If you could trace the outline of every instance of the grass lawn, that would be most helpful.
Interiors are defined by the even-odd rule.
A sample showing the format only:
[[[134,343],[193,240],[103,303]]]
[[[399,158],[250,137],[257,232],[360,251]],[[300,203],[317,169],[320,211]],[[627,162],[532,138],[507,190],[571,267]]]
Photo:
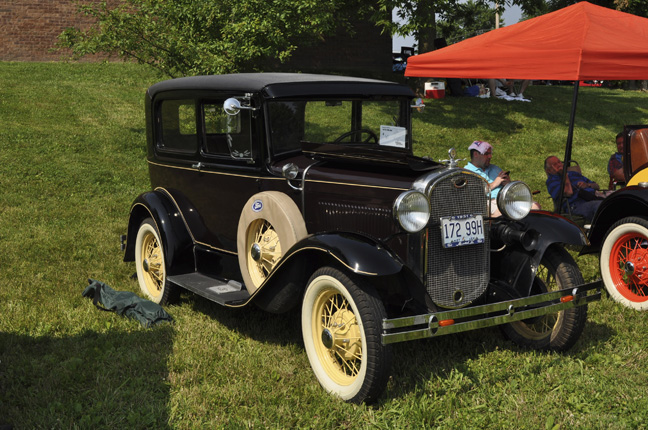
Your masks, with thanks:
[[[140,429],[188,428],[548,428],[648,428],[648,327],[646,314],[628,310],[606,298],[590,306],[589,318],[583,337],[567,354],[542,353],[518,349],[493,329],[396,345],[392,377],[380,402],[372,406],[347,404],[326,394],[315,380],[302,345],[298,311],[276,317],[252,307],[234,311],[189,294],[184,294],[179,304],[167,307],[176,323],[145,330],[135,321],[97,310],[81,293],[91,277],[118,289],[138,292],[133,263],[123,263],[118,237],[125,232],[131,201],[149,187],[145,157],[144,91],[161,78],[141,66],[124,64],[0,63],[0,368],[0,424],[12,424],[17,428],[127,428]],[[472,98],[429,99],[423,112],[414,116],[415,153],[445,159],[451,146],[464,158],[472,140],[487,140],[494,146],[494,162],[543,193],[536,196],[543,206],[550,209],[542,164],[546,155],[563,155],[572,96],[572,87],[531,86],[525,93],[532,103]],[[580,88],[573,153],[587,177],[607,185],[606,162],[615,149],[614,137],[623,124],[648,124],[648,94],[598,88]],[[577,258],[586,280],[599,278],[596,256]]]

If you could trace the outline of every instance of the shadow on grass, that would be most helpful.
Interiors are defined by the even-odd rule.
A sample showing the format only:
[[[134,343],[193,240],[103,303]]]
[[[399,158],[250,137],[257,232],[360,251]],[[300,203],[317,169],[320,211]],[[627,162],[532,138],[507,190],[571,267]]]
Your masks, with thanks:
[[[168,356],[172,353],[173,327],[167,324],[154,329],[129,333],[110,331],[100,334],[93,331],[87,331],[75,336],[58,338],[53,336],[33,337],[4,333],[0,333],[0,424],[10,424],[18,428],[150,428],[163,429],[168,428],[169,387],[166,381]],[[146,398],[142,398],[142,387],[147,387]]]
[[[491,353],[497,350],[523,354],[527,353],[551,355],[551,353],[536,352],[521,348],[505,338],[499,328],[495,327],[432,339],[393,344],[393,364],[391,372],[391,381],[376,407],[395,398],[401,398],[416,392],[425,392],[425,386],[431,380],[439,379],[445,380],[454,374],[466,372],[468,362],[479,359],[481,355]],[[227,308],[191,294],[184,294],[182,300],[192,305],[193,309],[219,321],[229,329],[256,340],[281,345],[293,344],[302,347],[300,314],[299,307],[283,315],[268,314],[252,305],[237,309]],[[614,335],[614,331],[606,325],[588,321],[582,335],[574,347],[561,354],[567,357],[577,358],[596,348],[598,344],[607,342]],[[546,366],[551,366],[552,360],[547,358]],[[503,378],[508,377],[508,372],[503,372]]]
[[[273,314],[263,311],[252,303],[240,308],[229,308],[210,301],[200,296],[190,293],[186,293],[181,296],[181,302],[190,303],[194,311],[202,313],[218,321],[229,329],[256,340],[264,342],[284,345],[289,344],[302,344],[300,313],[300,305],[283,314]]]

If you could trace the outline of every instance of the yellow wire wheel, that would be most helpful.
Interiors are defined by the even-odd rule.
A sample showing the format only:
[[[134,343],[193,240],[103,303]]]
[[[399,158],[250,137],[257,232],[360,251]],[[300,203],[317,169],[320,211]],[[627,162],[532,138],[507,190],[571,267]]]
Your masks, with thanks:
[[[563,351],[570,348],[575,343],[582,333],[587,317],[587,306],[585,305],[508,324],[502,326],[502,330],[506,336],[518,345],[534,349],[545,350]],[[531,295],[575,287],[583,283],[582,277],[578,267],[569,253],[562,248],[550,247],[545,251],[533,282]]]
[[[261,285],[271,271],[278,262],[282,255],[282,250],[280,238],[273,226],[266,219],[257,219],[252,222],[248,228],[246,243],[247,241],[246,251],[247,267],[251,278],[254,285]]]
[[[308,284],[302,306],[302,332],[306,352],[316,377],[325,389],[345,400],[353,402],[372,401],[384,387],[388,376],[391,359],[391,349],[381,344],[381,323],[386,314],[383,305],[374,293],[368,294],[367,290],[373,290],[365,285],[362,290],[348,277],[337,269],[326,267],[315,272]]]
[[[148,298],[156,303],[163,304],[168,302],[172,292],[172,287],[166,281],[166,269],[163,244],[156,226],[152,218],[147,218],[140,225],[137,235],[135,247],[135,256],[138,282],[141,290]]]
[[[253,195],[243,207],[239,221],[237,233],[237,252],[242,277],[248,292],[252,293],[261,286],[271,272],[279,263],[287,250],[300,240],[306,237],[307,231],[301,212],[292,199],[283,193],[275,191],[267,191]]]

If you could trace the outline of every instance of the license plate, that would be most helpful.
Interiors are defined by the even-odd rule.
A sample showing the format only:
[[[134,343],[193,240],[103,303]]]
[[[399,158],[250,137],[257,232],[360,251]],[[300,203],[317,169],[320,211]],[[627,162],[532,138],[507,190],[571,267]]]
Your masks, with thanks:
[[[441,218],[441,232],[443,245],[445,248],[484,243],[484,232],[483,219],[482,215],[466,214],[468,215],[460,215]]]

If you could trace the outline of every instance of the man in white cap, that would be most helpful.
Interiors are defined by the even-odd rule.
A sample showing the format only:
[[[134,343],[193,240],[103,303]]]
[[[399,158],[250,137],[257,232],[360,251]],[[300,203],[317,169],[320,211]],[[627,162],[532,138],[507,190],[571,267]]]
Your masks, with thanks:
[[[470,152],[470,157],[471,161],[465,166],[465,169],[475,172],[488,181],[491,192],[491,216],[496,217],[502,215],[497,206],[497,196],[502,187],[511,181],[509,176],[509,172],[505,172],[497,166],[490,163],[492,156],[492,147],[488,142],[482,141],[474,141],[468,148]]]

